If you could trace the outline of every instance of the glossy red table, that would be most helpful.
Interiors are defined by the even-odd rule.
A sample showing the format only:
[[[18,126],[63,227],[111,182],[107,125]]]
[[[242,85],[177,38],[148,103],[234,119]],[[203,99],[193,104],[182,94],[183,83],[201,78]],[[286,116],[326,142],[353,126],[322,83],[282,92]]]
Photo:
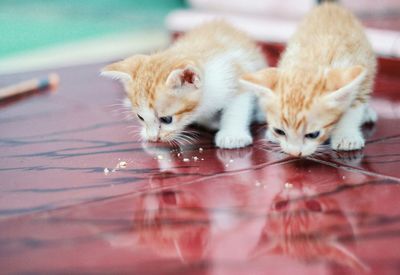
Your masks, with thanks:
[[[202,132],[199,142],[178,149],[160,145],[145,145],[138,141],[134,120],[125,120],[118,104],[124,96],[119,84],[98,76],[99,65],[60,69],[61,85],[57,93],[47,93],[4,104],[0,110],[0,273],[37,274],[106,273],[157,274],[399,274],[400,270],[400,67],[400,61],[384,59],[381,63],[373,105],[379,114],[379,122],[365,127],[368,143],[363,152],[339,153],[327,150],[306,159],[295,159],[280,153],[276,148],[262,141],[265,125],[254,126],[255,145],[239,150],[219,150],[212,145],[212,133]],[[0,77],[0,85],[43,73]],[[280,50],[279,46],[269,45],[264,48],[270,60],[275,60]],[[122,160],[128,164],[111,172]]]

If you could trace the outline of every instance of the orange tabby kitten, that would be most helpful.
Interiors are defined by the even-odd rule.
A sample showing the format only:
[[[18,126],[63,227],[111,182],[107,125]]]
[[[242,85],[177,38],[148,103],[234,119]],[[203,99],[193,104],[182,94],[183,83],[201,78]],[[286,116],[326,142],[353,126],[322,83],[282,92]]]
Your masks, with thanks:
[[[376,115],[367,105],[372,89],[376,66],[376,59],[360,24],[352,14],[336,4],[326,3],[314,8],[301,24],[289,43],[279,63],[278,68],[268,68],[255,73],[245,74],[241,82],[244,87],[251,88],[258,94],[262,107],[266,113],[269,127],[267,136],[270,140],[279,142],[283,151],[293,156],[306,156],[315,152],[318,146],[330,138],[333,150],[354,150],[361,149],[365,143],[360,127],[365,122],[376,122]]]
[[[238,94],[239,79],[242,74],[249,71],[254,72],[266,66],[264,59],[256,44],[243,33],[223,22],[217,21],[202,25],[186,34],[167,50],[151,55],[136,55],[119,62],[106,66],[102,73],[122,80],[134,111],[143,125],[142,136],[145,140],[152,141],[172,142],[190,139],[184,136],[186,126],[196,123],[209,128],[218,130],[215,140],[217,146],[223,148],[237,148],[246,146],[252,143],[252,137],[249,128],[253,114],[255,102],[255,96],[251,93]]]

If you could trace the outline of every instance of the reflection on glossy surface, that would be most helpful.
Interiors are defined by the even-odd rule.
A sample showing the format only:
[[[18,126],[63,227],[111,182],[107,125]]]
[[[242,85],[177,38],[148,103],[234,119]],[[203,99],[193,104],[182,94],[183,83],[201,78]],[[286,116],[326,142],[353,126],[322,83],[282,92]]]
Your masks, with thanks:
[[[61,70],[62,84],[58,93],[50,97],[38,96],[0,109],[0,265],[5,273],[207,274],[397,274],[400,257],[399,189],[400,137],[399,123],[400,81],[392,61],[382,61],[373,105],[381,116],[378,124],[363,127],[368,140],[366,149],[356,152],[335,152],[326,147],[307,159],[295,159],[279,152],[278,147],[263,140],[265,125],[254,126],[254,146],[237,150],[222,150],[214,147],[212,133],[202,132],[198,143],[175,148],[160,144],[143,144],[130,136],[127,128],[136,122],[113,117],[109,105],[123,95],[118,85],[96,77],[100,65]],[[126,161],[127,166],[104,175],[104,168],[114,168],[121,161]],[[274,57],[274,46],[269,46],[268,53]]]
[[[135,224],[130,232],[125,235],[117,235],[115,239],[111,239],[112,246],[131,246],[134,250],[136,246],[150,249],[160,257],[165,258],[178,259],[183,263],[191,263],[199,261],[203,259],[209,240],[210,232],[210,223],[209,218],[205,209],[201,207],[199,199],[195,195],[180,191],[166,190],[140,196],[137,202],[134,206],[134,218]]]
[[[347,267],[355,271],[369,271],[368,266],[362,262],[362,260],[349,249],[340,237],[345,233],[352,241],[356,241],[355,230],[356,232],[356,221],[341,208],[341,204],[336,198],[327,196],[317,197],[318,192],[308,190],[306,187],[286,187],[274,198],[273,203],[259,239],[258,243],[251,255],[255,258],[267,257],[271,255],[286,255],[305,263],[310,263],[321,261],[342,266]],[[294,199],[298,196],[304,197],[304,199]],[[293,195],[295,198],[291,199]]]

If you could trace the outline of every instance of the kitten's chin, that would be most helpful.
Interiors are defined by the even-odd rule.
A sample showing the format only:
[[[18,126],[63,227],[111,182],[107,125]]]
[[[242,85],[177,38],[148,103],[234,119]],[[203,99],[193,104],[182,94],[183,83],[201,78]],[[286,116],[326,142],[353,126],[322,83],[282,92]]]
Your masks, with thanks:
[[[304,154],[301,152],[297,153],[293,153],[285,152],[287,154],[293,157],[300,158],[304,158],[312,155],[314,153],[308,154]]]
[[[302,158],[307,157],[313,155],[316,151],[316,149],[311,149],[309,150],[293,150],[291,151],[287,150],[283,150],[283,152],[291,156],[296,157]]]
[[[143,137],[143,141],[146,143],[157,144],[170,144],[174,142],[175,141],[175,137],[173,137],[167,138],[169,137],[162,138],[164,137],[151,138]]]
[[[166,143],[170,143],[175,138],[162,137],[158,136],[150,137],[146,135],[142,134],[142,138],[144,142],[148,143],[159,144]]]
[[[158,144],[165,143],[163,141],[159,140],[145,140],[146,143]]]

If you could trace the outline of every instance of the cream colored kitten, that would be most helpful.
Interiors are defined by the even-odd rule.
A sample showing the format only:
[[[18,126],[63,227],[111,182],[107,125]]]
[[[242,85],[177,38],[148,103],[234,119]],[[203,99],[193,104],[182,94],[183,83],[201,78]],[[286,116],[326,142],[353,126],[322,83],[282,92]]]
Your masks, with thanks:
[[[266,113],[269,129],[266,136],[271,140],[279,142],[283,151],[294,156],[306,156],[315,152],[318,146],[330,138],[332,148],[336,150],[354,150],[361,149],[365,143],[360,127],[365,122],[372,122],[376,120],[376,114],[367,105],[373,85],[373,81],[376,70],[376,59],[369,43],[364,33],[361,25],[352,14],[338,5],[326,3],[314,8],[301,24],[289,43],[279,63],[278,68],[268,68],[255,73],[246,74],[241,82],[245,88],[252,89],[259,95],[262,107]]]
[[[186,34],[167,50],[151,55],[136,55],[119,62],[106,66],[102,73],[122,80],[129,98],[132,104],[132,109],[137,115],[143,126],[142,135],[145,140],[152,141],[172,142],[184,140],[185,127],[193,122],[212,129],[218,129],[215,140],[217,146],[223,148],[237,148],[246,146],[252,143],[252,138],[249,127],[253,116],[255,97],[252,93],[243,93],[238,95],[239,77],[246,72],[254,72],[266,66],[263,56],[255,44],[244,34],[226,23],[219,21],[215,21],[201,26]]]

